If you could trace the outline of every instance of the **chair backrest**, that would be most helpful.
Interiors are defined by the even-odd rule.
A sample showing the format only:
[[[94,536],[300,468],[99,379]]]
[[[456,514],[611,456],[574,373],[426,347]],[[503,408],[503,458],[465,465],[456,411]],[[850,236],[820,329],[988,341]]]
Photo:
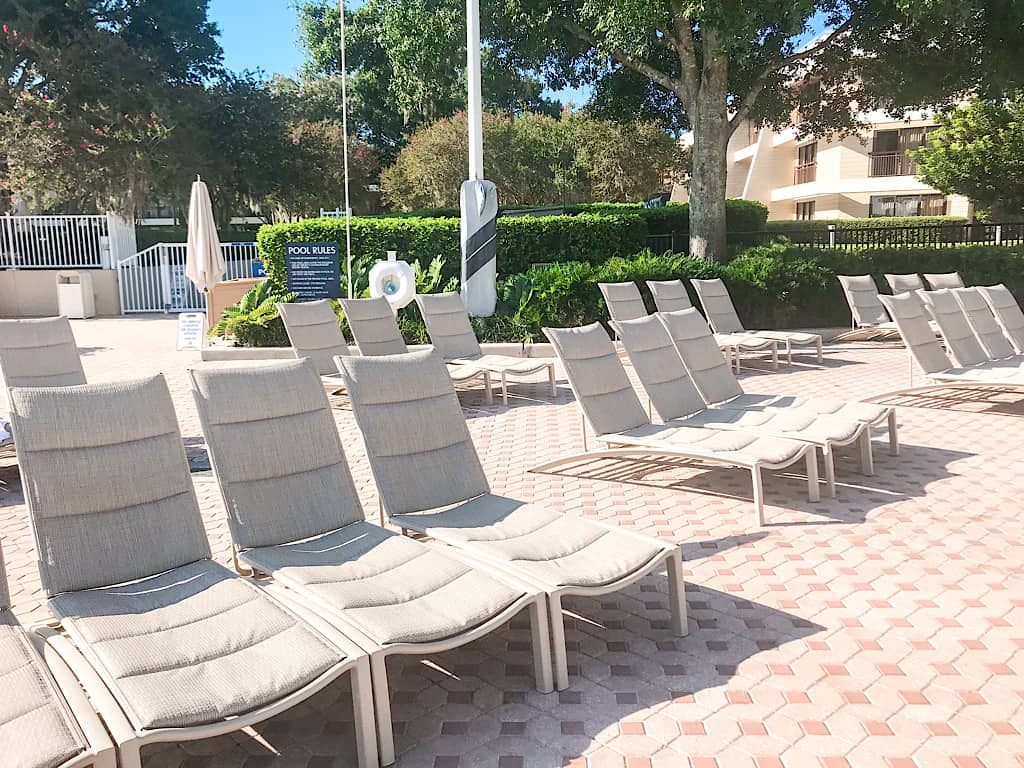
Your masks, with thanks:
[[[920,290],[924,290],[925,286],[920,276],[914,272],[910,274],[885,274],[885,277],[894,295],[900,294],[908,292],[913,293]]]
[[[121,583],[156,574],[211,556],[187,462],[172,401],[165,379],[160,375],[138,380],[73,387],[41,388],[15,388],[11,390],[11,419],[29,514],[34,532],[42,584],[47,595]]]
[[[637,319],[648,315],[647,309],[637,285],[633,282],[623,282],[621,283],[598,283],[598,286],[607,306],[611,320],[616,323]]]
[[[655,314],[643,318],[618,323],[619,337],[630,358],[634,369],[642,385],[662,420],[667,421],[703,411],[707,405],[688,373],[665,327]]]
[[[935,291],[923,292],[922,297],[928,309],[938,326],[946,343],[946,347],[956,364],[963,367],[980,364],[989,361],[987,352],[975,334],[962,308],[953,293],[948,288]]]
[[[665,327],[686,369],[704,400],[709,403],[721,403],[743,394],[743,390],[712,334],[706,321],[695,308],[668,313],[659,313],[658,317]]]
[[[357,424],[362,432],[371,468],[386,511],[391,515],[424,511],[460,502],[489,492],[490,488],[442,356],[437,350],[423,350],[400,355],[377,357],[347,357],[336,361],[350,396]]]
[[[914,359],[925,373],[939,373],[951,368],[951,362],[936,337],[923,304],[916,294],[907,292],[894,295],[880,295],[879,298],[896,324],[902,338]]]
[[[992,311],[998,323],[1013,344],[1014,348],[1018,354],[1024,354],[1024,313],[1012,293],[1002,283],[993,286],[981,287],[979,289]]]
[[[320,375],[332,375],[336,373],[333,358],[338,355],[346,357],[349,353],[349,349],[341,329],[331,301],[325,299],[320,301],[292,303],[278,303],[277,307],[283,321],[296,357],[311,359]]]
[[[445,360],[478,356],[482,353],[463,301],[457,292],[417,295],[416,300],[424,320],[432,344],[441,354]]]
[[[987,302],[979,289],[975,287],[952,289],[953,294],[959,303],[972,329],[984,348],[989,358],[993,360],[1008,358],[1014,356],[1015,352],[1013,346],[997,322]]]
[[[27,387],[72,386],[86,384],[86,379],[69,320],[65,317],[37,319],[0,320],[0,368],[6,387]]]
[[[692,304],[688,293],[682,280],[670,280],[668,281],[647,281],[647,285],[652,294],[658,311],[665,312],[676,311],[691,308]]]
[[[341,302],[353,336],[361,355],[368,356],[403,354],[408,351],[390,304],[384,297],[363,299],[342,299]]]
[[[888,322],[889,318],[884,307],[878,298],[878,289],[871,275],[859,275],[855,276],[837,275],[839,281],[849,305],[855,326],[859,327],[879,325]]]
[[[718,278],[704,280],[694,279],[690,281],[696,291],[704,311],[708,323],[715,333],[728,333],[741,332],[745,330],[737,314],[726,285]]]
[[[544,328],[544,332],[562,363],[580,408],[597,435],[613,434],[648,424],[649,418],[628,377],[612,342],[604,328],[598,322],[583,327],[562,329]]]
[[[318,375],[309,359],[251,366],[193,369],[189,370],[194,395],[212,463],[226,507],[231,537],[240,549],[278,545],[325,533],[364,519],[357,492],[348,467],[332,412]],[[253,402],[261,403],[258,409],[250,408]]]
[[[950,289],[963,288],[964,284],[962,279],[958,272],[950,272],[952,273],[932,274],[923,274],[923,278],[931,290]]]

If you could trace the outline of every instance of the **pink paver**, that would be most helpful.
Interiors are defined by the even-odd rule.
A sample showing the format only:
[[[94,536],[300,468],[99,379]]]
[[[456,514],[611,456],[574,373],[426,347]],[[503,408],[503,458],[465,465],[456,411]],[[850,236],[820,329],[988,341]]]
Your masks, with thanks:
[[[485,406],[479,389],[459,396],[495,491],[574,511],[681,543],[688,575],[689,637],[671,637],[664,575],[654,574],[628,590],[596,600],[571,600],[567,608],[582,619],[569,619],[570,690],[545,696],[532,689],[528,625],[521,621],[464,648],[420,660],[396,657],[389,666],[400,768],[608,766],[981,766],[1011,764],[1024,750],[1024,503],[1024,393],[939,392],[899,402],[902,456],[888,456],[884,435],[877,435],[875,477],[857,475],[854,455],[839,457],[839,497],[809,504],[800,478],[766,473],[767,526],[753,529],[749,480],[740,470],[692,468],[673,461],[601,461],[549,475],[530,474],[528,468],[581,448],[576,407],[563,378],[553,403],[543,381],[513,386],[511,406]],[[73,322],[87,374],[94,381],[165,373],[172,389],[212,547],[218,559],[228,564],[230,542],[217,487],[203,463],[204,446],[183,370],[200,362],[196,353],[174,353],[174,319],[159,317]],[[342,690],[328,689],[307,704],[246,733],[200,742],[148,748],[146,768],[333,765],[337,746],[351,744],[351,719]],[[907,353],[893,345],[828,346],[823,368],[802,354],[793,368],[744,371],[747,391],[852,399],[907,385]],[[15,468],[0,467],[0,525],[16,609],[25,621],[44,618],[33,543]],[[334,410],[365,510],[376,516],[377,496],[353,417],[343,396]]]

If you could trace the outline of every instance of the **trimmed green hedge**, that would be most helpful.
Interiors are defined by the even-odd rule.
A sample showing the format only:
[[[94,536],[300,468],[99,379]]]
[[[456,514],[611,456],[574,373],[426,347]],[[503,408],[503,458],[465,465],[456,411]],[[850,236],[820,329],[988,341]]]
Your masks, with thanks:
[[[827,220],[822,219],[808,220],[777,220],[767,221],[764,228],[769,234],[783,234],[795,230],[807,231],[812,230],[827,231],[831,225],[840,230],[931,226],[964,224],[968,220],[962,217],[942,216],[931,217],[922,216],[918,217],[877,217]]]

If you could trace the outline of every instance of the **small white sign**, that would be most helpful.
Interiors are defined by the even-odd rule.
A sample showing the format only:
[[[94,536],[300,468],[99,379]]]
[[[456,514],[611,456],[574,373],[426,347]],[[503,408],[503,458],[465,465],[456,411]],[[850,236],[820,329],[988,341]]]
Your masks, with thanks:
[[[206,327],[206,313],[180,313],[178,319],[177,351],[192,349],[201,350],[204,342]]]

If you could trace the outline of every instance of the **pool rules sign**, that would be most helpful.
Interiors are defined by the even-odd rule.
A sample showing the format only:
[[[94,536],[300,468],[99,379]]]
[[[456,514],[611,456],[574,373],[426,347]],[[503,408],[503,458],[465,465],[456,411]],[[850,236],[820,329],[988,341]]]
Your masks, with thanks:
[[[324,299],[338,299],[342,296],[340,280],[339,247],[335,242],[303,243],[288,243],[285,250],[288,290],[297,294],[297,301],[303,302]]]

